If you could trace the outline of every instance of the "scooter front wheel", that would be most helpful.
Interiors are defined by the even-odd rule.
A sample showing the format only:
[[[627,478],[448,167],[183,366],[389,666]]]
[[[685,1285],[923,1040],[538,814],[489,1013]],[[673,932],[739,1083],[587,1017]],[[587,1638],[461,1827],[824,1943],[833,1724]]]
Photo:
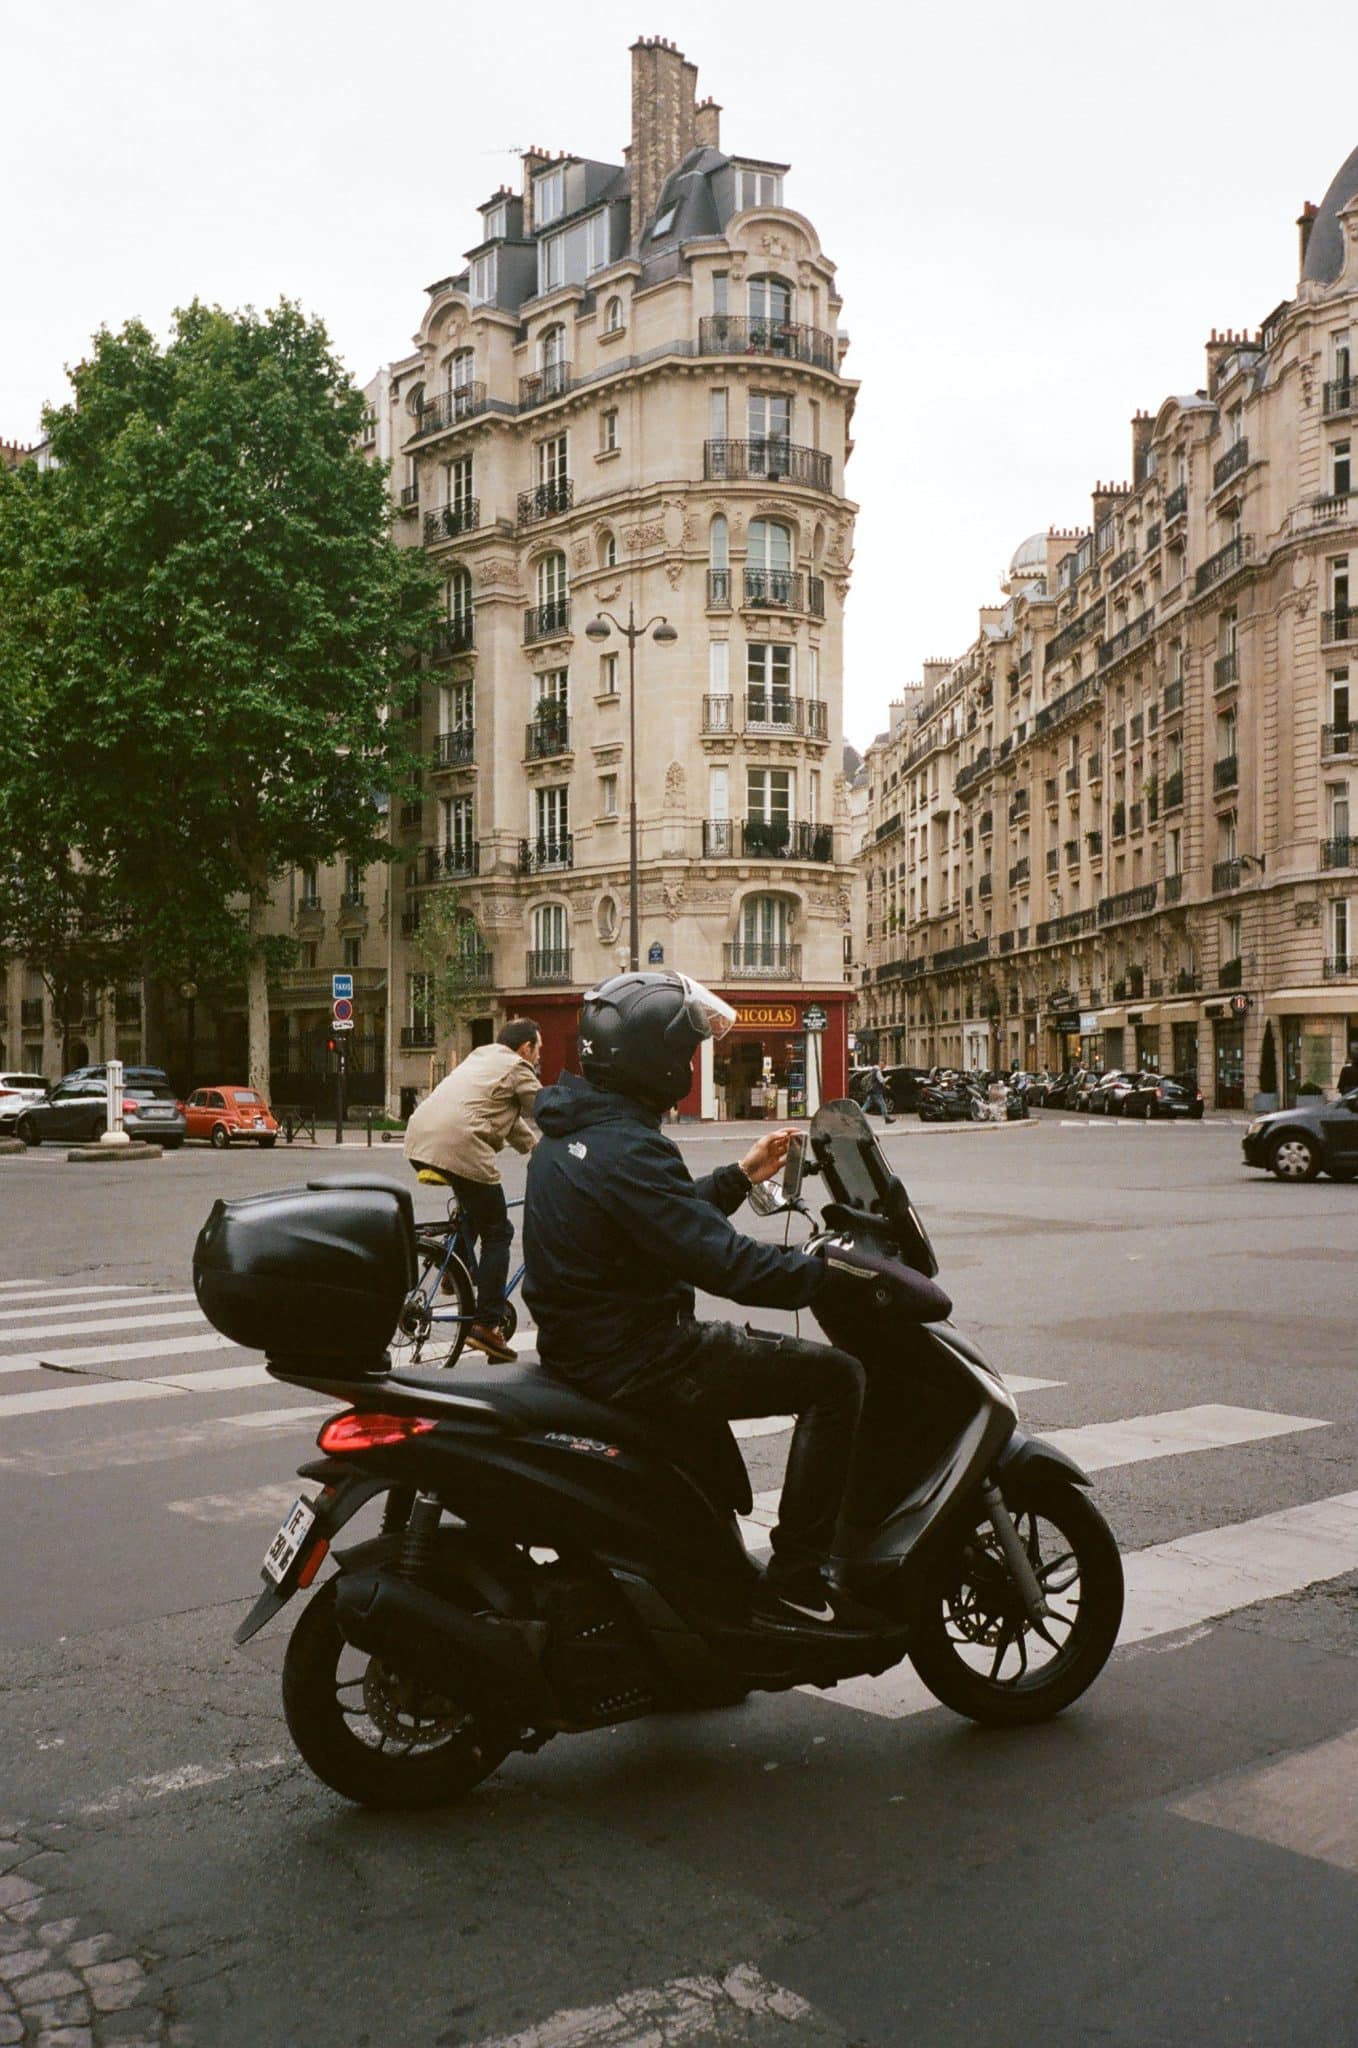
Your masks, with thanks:
[[[1099,1675],[1115,1644],[1122,1616],[1124,1589],[1122,1565],[1116,1542],[1104,1518],[1082,1490],[1049,1473],[1037,1472],[1017,1480],[1005,1499],[1049,1609],[1041,1634],[1031,1620],[989,1521],[981,1518],[942,1568],[921,1614],[910,1655],[920,1679],[941,1703],[986,1726],[1022,1726],[1050,1718],[1072,1704]]]

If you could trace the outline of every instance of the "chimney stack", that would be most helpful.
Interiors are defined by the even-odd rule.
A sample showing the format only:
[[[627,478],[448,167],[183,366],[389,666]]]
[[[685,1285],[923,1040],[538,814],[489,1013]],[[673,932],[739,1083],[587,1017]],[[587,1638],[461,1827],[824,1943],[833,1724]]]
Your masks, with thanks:
[[[1154,425],[1152,417],[1144,411],[1138,411],[1131,422],[1133,462],[1132,467],[1133,486],[1138,488],[1145,479],[1147,472],[1147,462],[1150,451]]]
[[[631,224],[633,244],[637,244],[647,223],[654,215],[666,178],[699,143],[699,112],[696,106],[697,67],[686,60],[675,44],[662,38],[640,38],[632,47],[632,135],[627,157],[632,179]],[[704,126],[714,126],[719,109],[704,110]]]
[[[533,178],[536,173],[547,166],[552,160],[551,154],[534,145],[521,152],[522,169],[523,231],[525,237],[531,236],[534,230],[534,199]]]
[[[1308,201],[1304,205],[1297,222],[1299,234],[1299,275],[1304,272],[1307,256],[1310,238],[1318,210],[1314,204]]]
[[[722,109],[710,96],[696,107],[694,124],[695,140],[700,147],[720,150],[720,117]]]

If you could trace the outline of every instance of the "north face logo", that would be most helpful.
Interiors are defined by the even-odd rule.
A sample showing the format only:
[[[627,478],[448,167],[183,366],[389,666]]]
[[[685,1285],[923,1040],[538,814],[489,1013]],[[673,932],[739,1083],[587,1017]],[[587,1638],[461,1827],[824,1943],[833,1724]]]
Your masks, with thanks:
[[[587,1157],[587,1147],[583,1142],[574,1141],[569,1144],[567,1149],[575,1158],[583,1160]]]

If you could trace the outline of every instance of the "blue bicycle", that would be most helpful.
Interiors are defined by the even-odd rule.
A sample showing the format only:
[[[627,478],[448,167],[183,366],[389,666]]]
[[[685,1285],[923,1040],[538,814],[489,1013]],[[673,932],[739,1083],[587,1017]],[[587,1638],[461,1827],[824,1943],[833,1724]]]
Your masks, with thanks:
[[[455,1195],[450,1194],[446,1221],[416,1224],[416,1241],[420,1264],[419,1279],[404,1301],[390,1349],[395,1367],[452,1368],[464,1348],[470,1327],[476,1320],[476,1299],[479,1268],[472,1231]],[[505,1308],[500,1322],[507,1340],[512,1338],[517,1327],[517,1311],[512,1298],[524,1275],[522,1262],[507,1281]],[[432,1184],[447,1186],[447,1182],[427,1169],[417,1177]],[[510,1209],[523,1208],[522,1200],[508,1203]]]

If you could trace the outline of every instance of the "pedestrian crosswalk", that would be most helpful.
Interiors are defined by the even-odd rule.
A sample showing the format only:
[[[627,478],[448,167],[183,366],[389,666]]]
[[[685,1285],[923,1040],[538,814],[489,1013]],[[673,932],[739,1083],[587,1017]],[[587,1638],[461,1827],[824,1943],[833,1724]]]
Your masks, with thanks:
[[[270,1379],[262,1359],[211,1330],[187,1291],[112,1281],[100,1284],[33,1277],[0,1282],[0,1466],[40,1484],[73,1474],[146,1465],[145,1512],[205,1526],[226,1541],[235,1529],[257,1534],[280,1514],[296,1491],[288,1448],[279,1447],[277,1476],[271,1476],[272,1438],[296,1430],[301,1445],[334,1403],[308,1399]],[[1314,1460],[1293,1459],[1299,1495],[1292,1503],[1144,1545],[1126,1554],[1127,1604],[1121,1647],[1191,1633],[1239,1609],[1358,1570],[1358,1491],[1312,1497],[1329,1462],[1322,1451]],[[1043,1427],[1043,1395],[1077,1392],[1060,1378],[1015,1377],[1008,1383],[1024,1405],[1024,1424],[1092,1474],[1151,1468],[1164,1478],[1178,1458],[1265,1457],[1271,1445],[1323,1443],[1334,1418],[1209,1400],[1106,1417],[1071,1427]],[[934,1705],[906,1667],[814,1696],[831,1706],[894,1719]],[[792,1428],[792,1417],[774,1415],[734,1425],[749,1454],[765,1461]],[[761,1554],[776,1516],[778,1489],[765,1489],[741,1525],[748,1547]],[[201,1455],[213,1459],[211,1482],[198,1491],[187,1461]],[[525,1328],[515,1340],[519,1354],[531,1354],[537,1333]],[[156,1419],[130,1426],[141,1403],[155,1404]],[[240,1486],[230,1484],[232,1459],[241,1463]],[[167,1469],[163,1483],[150,1476],[157,1464]]]

